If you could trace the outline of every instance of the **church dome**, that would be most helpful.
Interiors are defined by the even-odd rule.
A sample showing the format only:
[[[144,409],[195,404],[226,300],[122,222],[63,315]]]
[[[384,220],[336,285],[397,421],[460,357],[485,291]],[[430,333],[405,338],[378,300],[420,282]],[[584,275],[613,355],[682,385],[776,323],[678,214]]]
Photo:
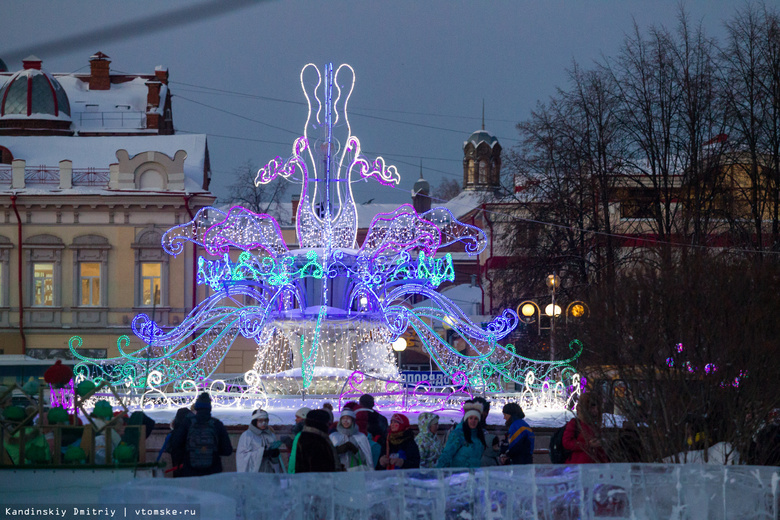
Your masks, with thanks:
[[[430,195],[430,183],[425,179],[421,176],[414,184],[413,189],[414,194],[419,194],[421,193],[426,195]]]
[[[50,74],[41,69],[41,60],[33,55],[23,60],[24,69],[12,75],[0,91],[0,134],[11,135],[72,135],[69,99],[60,83]]]
[[[55,78],[41,69],[41,60],[34,56],[30,56],[23,61],[24,69],[13,75],[6,83],[0,94],[0,118],[10,118],[14,119],[25,118],[70,120],[70,108],[68,98],[63,88]]]
[[[464,147],[470,143],[476,148],[481,142],[485,142],[491,148],[498,143],[498,139],[495,136],[483,129],[476,131],[472,133],[464,144]]]

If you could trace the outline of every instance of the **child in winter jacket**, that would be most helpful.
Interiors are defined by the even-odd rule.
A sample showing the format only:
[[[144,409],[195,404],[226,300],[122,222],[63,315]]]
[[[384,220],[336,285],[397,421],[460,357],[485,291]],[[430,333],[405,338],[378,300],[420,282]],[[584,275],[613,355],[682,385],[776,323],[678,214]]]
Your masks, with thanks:
[[[439,422],[439,416],[432,413],[424,412],[419,415],[418,421],[419,432],[414,439],[418,446],[420,454],[420,468],[431,468],[435,467],[439,457],[443,448],[443,442],[438,438],[437,433]]]

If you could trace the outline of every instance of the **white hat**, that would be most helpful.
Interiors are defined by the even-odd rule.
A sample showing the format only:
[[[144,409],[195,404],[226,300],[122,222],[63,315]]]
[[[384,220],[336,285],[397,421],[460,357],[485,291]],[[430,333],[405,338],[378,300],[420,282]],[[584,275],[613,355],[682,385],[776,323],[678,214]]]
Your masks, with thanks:
[[[266,420],[270,419],[268,414],[265,410],[261,409],[258,409],[253,412],[252,416],[252,420]]]
[[[464,406],[464,421],[468,419],[471,416],[475,416],[481,420],[481,416],[483,408],[481,404],[477,403],[465,403]]]
[[[346,417],[344,416],[351,417],[354,421],[356,418],[356,414],[354,410],[348,408],[344,408],[341,412],[341,417]]]
[[[302,408],[301,408],[295,413],[296,417],[303,419],[305,419],[307,415],[311,410],[310,408],[304,407]]]

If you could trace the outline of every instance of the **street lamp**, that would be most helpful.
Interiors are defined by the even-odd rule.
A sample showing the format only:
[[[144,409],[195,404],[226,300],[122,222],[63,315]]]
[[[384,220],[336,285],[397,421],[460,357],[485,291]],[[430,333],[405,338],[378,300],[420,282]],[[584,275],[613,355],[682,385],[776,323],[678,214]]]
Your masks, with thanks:
[[[517,307],[517,312],[518,316],[522,322],[529,325],[537,322],[537,331],[540,335],[543,328],[550,330],[550,340],[551,360],[555,361],[555,328],[556,318],[564,314],[567,325],[570,319],[576,320],[590,316],[590,311],[586,303],[579,300],[569,303],[564,312],[563,308],[556,303],[555,296],[556,289],[560,287],[560,277],[554,274],[547,276],[545,280],[546,284],[551,292],[551,303],[545,306],[543,311],[536,302],[529,300],[521,302]],[[541,327],[541,319],[543,314],[549,318],[550,322],[550,327]]]
[[[547,276],[546,281],[546,285],[550,288],[552,303],[545,308],[545,313],[550,317],[551,323],[550,330],[551,328],[550,337],[550,357],[551,361],[555,361],[555,318],[560,315],[560,307],[555,304],[555,289],[560,286],[560,279],[555,273]]]
[[[407,342],[405,338],[400,337],[394,341],[391,345],[393,350],[398,353],[398,362],[399,370],[402,370],[401,361],[402,352],[407,349]]]

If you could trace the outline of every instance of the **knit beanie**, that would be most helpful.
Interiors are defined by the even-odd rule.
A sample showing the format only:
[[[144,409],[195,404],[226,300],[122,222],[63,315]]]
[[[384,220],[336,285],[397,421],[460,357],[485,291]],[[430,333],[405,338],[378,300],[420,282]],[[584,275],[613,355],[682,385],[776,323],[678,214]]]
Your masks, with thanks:
[[[465,421],[471,416],[475,416],[481,420],[481,416],[483,408],[481,404],[471,402],[473,403],[468,403],[464,404],[464,416],[463,420]]]
[[[269,418],[268,414],[265,410],[261,409],[258,409],[253,412],[251,419],[252,421],[257,420],[266,420],[266,422]]]
[[[351,417],[354,421],[356,418],[356,414],[354,410],[348,408],[344,408],[341,413],[341,417],[346,417],[344,416]]]
[[[307,407],[302,407],[296,412],[295,416],[301,419],[305,419],[307,418],[307,414],[311,411],[311,409]]]

